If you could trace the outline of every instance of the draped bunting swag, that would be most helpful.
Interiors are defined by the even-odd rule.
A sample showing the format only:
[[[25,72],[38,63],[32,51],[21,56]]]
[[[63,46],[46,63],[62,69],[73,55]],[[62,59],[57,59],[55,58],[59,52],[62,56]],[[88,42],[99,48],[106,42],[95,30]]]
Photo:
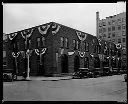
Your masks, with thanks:
[[[9,35],[9,39],[12,40],[17,34],[18,33],[14,33]]]
[[[25,39],[25,34],[28,39],[32,34],[33,30],[34,29],[28,29],[30,30],[25,30],[21,32],[22,37]]]
[[[46,50],[46,48],[44,48],[41,50],[41,54],[44,54]],[[35,53],[38,55],[40,55],[40,53],[38,49],[35,49]]]
[[[76,52],[75,51],[73,52],[68,52],[68,55],[72,55]]]
[[[58,32],[61,26],[54,23],[52,26],[52,29],[55,29],[55,30],[52,30],[52,33],[54,36]],[[55,28],[56,28],[56,29]]]
[[[42,25],[44,26],[38,27],[38,31],[41,32],[39,33],[43,35],[46,34],[50,26],[51,25]]]
[[[76,31],[76,33],[78,37],[81,41],[84,41],[86,39],[87,35],[83,33]],[[83,36],[84,36],[84,37],[83,38]]]

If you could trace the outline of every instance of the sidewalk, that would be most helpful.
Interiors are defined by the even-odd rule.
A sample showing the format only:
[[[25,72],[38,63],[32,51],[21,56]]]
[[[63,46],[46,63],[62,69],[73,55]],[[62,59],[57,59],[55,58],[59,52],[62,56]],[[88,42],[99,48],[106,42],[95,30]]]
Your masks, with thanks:
[[[30,76],[30,81],[55,81],[64,80],[68,80],[72,79],[72,76],[68,76],[58,77],[51,77],[37,76]],[[21,81],[19,80],[24,81],[26,80],[21,76],[18,76],[18,81]]]

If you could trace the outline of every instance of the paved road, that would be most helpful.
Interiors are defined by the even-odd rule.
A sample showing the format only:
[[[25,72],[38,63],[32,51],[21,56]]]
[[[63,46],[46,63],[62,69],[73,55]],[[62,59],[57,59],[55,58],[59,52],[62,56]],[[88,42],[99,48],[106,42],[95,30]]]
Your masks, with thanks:
[[[127,97],[127,86],[125,81],[124,83],[124,80],[123,75],[114,75],[116,76],[101,77],[97,78],[83,79],[74,79],[68,80],[50,81],[36,81],[38,80],[32,81],[22,81],[8,82],[4,82],[3,85],[3,91],[4,101],[46,101],[88,101],[126,101]]]

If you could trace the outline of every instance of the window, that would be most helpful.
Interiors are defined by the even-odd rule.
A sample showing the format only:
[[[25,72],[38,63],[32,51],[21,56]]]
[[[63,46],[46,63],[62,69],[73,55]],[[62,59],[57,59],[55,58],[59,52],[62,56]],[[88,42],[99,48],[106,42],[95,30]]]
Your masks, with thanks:
[[[61,43],[60,44],[62,48],[64,45],[64,39],[65,38],[61,37]]]
[[[112,26],[112,31],[115,31],[115,26]]]
[[[88,52],[89,50],[89,43],[85,42],[85,51]]]
[[[106,32],[106,28],[103,28],[103,32]]]
[[[121,26],[119,24],[118,26],[118,30],[121,30]]]
[[[44,48],[45,44],[45,39],[46,38],[42,37],[42,45]]]
[[[100,34],[99,36],[100,40],[102,37]]]
[[[103,24],[99,23],[99,27],[103,26],[101,25]]]
[[[6,57],[6,51],[3,51],[3,58]]]
[[[79,49],[79,42],[77,40],[76,45],[76,49]]]
[[[97,45],[97,53],[100,54],[101,50],[101,46],[99,45]]]
[[[69,39],[65,38],[65,47],[68,48],[68,40]]]
[[[111,36],[111,33],[108,33],[108,38],[112,37]]]
[[[122,29],[125,29],[125,25],[123,23],[122,25]]]
[[[112,33],[112,37],[115,37],[115,33]]]
[[[40,47],[40,38],[37,38],[37,47]]]
[[[122,22],[125,22],[125,19],[127,18],[122,18]]]
[[[118,23],[121,23],[121,18],[119,18],[118,21]]]
[[[103,37],[106,37],[106,34],[103,34]]]
[[[111,23],[112,22],[108,21],[108,25],[111,25]]]
[[[111,31],[111,27],[108,27],[108,31]]]
[[[115,20],[112,20],[112,24],[114,25],[115,24]]]
[[[99,31],[99,33],[102,33],[102,28],[100,28]]]
[[[126,36],[125,31],[122,31],[122,36]]]
[[[121,38],[119,38],[118,41],[118,43],[121,43]]]
[[[104,25],[102,26],[106,26],[106,22],[101,23]]]
[[[122,42],[126,42],[126,38],[122,38]]]
[[[96,53],[96,45],[94,45],[93,52],[94,53]]]
[[[73,48],[76,49],[76,41],[77,40],[73,39]]]

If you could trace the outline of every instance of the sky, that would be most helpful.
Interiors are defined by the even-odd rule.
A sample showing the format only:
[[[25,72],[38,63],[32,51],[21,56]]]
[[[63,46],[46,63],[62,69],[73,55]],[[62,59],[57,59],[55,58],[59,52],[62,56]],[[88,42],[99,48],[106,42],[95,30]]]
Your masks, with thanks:
[[[126,12],[126,3],[122,2],[117,2],[119,3],[30,3],[24,4],[26,3],[19,4],[21,3],[3,3],[3,33],[7,34],[22,30],[32,27],[47,23],[52,22],[56,22],[63,25],[88,33],[93,35],[96,36],[96,12],[99,11],[99,15],[100,19],[104,19],[109,16],[111,16],[124,12]]]

